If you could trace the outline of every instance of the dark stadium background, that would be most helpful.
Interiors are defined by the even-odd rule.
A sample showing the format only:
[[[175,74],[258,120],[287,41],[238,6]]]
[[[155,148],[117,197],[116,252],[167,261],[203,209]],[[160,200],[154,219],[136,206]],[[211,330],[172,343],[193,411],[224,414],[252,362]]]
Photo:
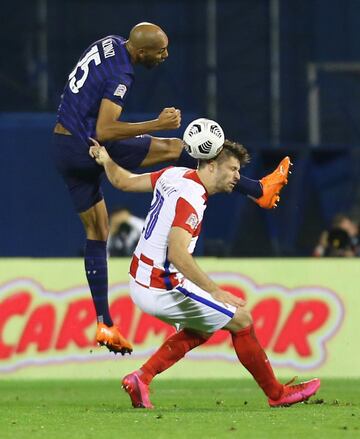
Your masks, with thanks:
[[[60,96],[65,80],[82,51],[93,41],[108,34],[127,35],[132,26],[141,21],[152,21],[162,26],[169,36],[169,60],[158,69],[149,72],[138,67],[135,85],[125,108],[124,117],[133,121],[154,117],[164,106],[176,106],[182,110],[184,123],[177,135],[181,135],[186,123],[195,117],[215,115],[229,137],[245,144],[252,154],[253,160],[243,173],[255,179],[272,170],[283,155],[290,154],[294,163],[294,171],[279,208],[273,212],[265,212],[243,197],[220,195],[211,199],[199,253],[207,255],[242,256],[298,256],[309,255],[321,231],[337,212],[351,213],[360,219],[360,157],[360,67],[353,63],[360,62],[360,2],[355,0],[325,0],[279,1],[278,15],[274,14],[272,0],[172,1],[84,1],[56,0],[22,1],[2,3],[0,86],[1,185],[0,256],[77,256],[82,252],[83,232],[66,191],[51,162],[51,133]],[[128,205],[137,216],[145,215],[149,201],[149,195],[122,194],[106,186],[108,206]],[[310,133],[308,98],[312,86],[320,89],[320,137]],[[309,63],[318,66],[316,81],[308,82]],[[320,63],[333,63],[328,70]],[[216,93],[210,85],[216,81]]]

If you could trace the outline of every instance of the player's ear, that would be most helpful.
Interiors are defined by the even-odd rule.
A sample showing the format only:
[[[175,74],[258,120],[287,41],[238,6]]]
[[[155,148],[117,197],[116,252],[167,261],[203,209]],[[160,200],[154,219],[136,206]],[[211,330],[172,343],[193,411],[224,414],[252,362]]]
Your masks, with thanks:
[[[212,161],[209,161],[209,170],[212,174],[215,170],[217,165],[215,161],[214,160],[210,160]]]

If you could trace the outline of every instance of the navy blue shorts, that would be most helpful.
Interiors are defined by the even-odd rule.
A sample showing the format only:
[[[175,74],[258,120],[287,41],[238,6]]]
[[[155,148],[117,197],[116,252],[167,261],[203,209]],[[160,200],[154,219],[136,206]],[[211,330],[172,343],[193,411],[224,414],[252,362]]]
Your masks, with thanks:
[[[103,168],[94,161],[89,155],[89,145],[74,137],[69,135],[54,134],[54,155],[56,167],[62,176],[68,188],[77,212],[83,212],[87,210],[98,202],[103,199],[103,194],[101,188],[101,179],[104,172]],[[118,164],[126,169],[135,169],[139,167],[149,152],[151,137],[146,135],[120,141],[103,142],[112,159]]]

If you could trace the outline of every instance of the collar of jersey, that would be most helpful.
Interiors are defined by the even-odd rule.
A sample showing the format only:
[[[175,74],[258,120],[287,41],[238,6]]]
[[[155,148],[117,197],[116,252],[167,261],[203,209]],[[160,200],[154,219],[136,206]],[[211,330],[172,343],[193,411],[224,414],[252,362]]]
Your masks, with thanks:
[[[123,66],[125,72],[129,73],[133,75],[134,73],[134,69],[133,65],[131,61],[131,57],[128,51],[125,46],[126,40],[122,38],[120,45],[125,54],[126,59],[127,57],[128,62],[127,66]]]

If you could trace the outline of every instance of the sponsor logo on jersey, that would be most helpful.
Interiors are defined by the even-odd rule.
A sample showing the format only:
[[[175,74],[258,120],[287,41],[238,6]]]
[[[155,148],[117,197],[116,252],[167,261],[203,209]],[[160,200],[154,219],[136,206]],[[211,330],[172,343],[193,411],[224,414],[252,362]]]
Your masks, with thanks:
[[[185,224],[189,225],[193,230],[195,230],[199,222],[197,215],[195,213],[191,213],[187,220],[186,220]]]
[[[122,84],[119,84],[116,89],[114,93],[114,96],[118,96],[119,97],[124,98],[124,96],[127,91],[127,89],[126,85]]]

